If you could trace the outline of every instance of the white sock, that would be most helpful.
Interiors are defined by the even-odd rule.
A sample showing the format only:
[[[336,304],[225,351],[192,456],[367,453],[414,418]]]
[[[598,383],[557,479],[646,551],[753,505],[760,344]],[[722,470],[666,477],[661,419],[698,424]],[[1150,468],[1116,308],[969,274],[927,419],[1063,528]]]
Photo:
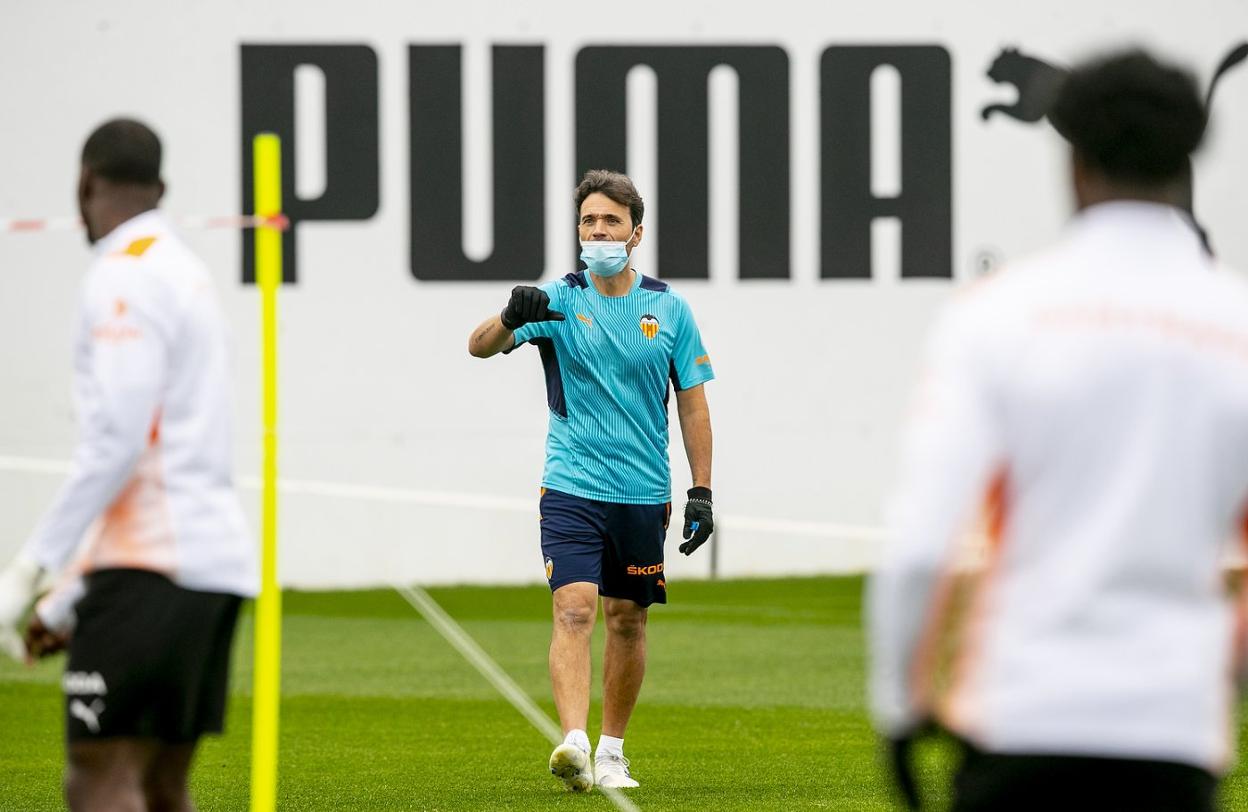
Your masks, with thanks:
[[[622,756],[624,739],[605,735],[601,735],[598,743],[596,755],[611,755]]]
[[[574,729],[566,734],[564,741],[565,744],[572,744],[587,753],[591,750],[590,741],[587,734],[584,730]]]

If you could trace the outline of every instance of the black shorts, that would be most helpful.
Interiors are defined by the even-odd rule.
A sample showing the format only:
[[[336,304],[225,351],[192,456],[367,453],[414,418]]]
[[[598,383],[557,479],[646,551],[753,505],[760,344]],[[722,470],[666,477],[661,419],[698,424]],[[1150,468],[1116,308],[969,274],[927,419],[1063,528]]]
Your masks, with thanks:
[[[600,502],[544,489],[540,502],[541,524],[541,544],[548,582],[552,591],[573,582],[586,582],[598,585],[600,594],[607,597],[629,599],[644,607],[656,603],[666,603],[666,577],[664,573],[664,546],[671,504],[641,505]]]
[[[170,743],[194,742],[201,734],[223,731],[231,644],[241,600],[237,595],[186,590],[158,573],[129,569],[109,569],[87,575],[85,594],[76,607],[77,625],[72,635],[62,685],[65,696],[67,739],[71,742],[120,737],[156,738]]]
[[[1130,810],[1134,812],[1213,812],[1218,782],[1211,773],[1195,766],[1165,761],[1079,756],[1005,754],[986,753],[964,744],[964,759],[955,779],[953,812],[978,812],[982,810],[1100,812],[1107,810]]]

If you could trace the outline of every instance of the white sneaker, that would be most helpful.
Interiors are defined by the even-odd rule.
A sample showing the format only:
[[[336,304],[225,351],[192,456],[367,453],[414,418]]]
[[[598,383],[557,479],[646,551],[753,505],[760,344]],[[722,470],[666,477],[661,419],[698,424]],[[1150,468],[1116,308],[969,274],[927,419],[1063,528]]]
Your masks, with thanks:
[[[594,787],[594,775],[591,767],[589,753],[573,744],[563,743],[556,747],[552,753],[549,762],[550,772],[563,781],[568,789],[574,792],[587,792]]]
[[[629,768],[629,760],[621,754],[605,753],[600,753],[595,756],[595,770],[596,780],[599,786],[611,788],[634,788],[639,786],[638,782],[632,778]]]

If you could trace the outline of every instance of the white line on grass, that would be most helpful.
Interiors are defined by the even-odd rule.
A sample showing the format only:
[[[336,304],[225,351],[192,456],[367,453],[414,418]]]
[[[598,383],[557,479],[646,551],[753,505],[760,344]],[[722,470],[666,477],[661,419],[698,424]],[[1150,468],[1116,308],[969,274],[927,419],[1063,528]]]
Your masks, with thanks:
[[[421,505],[426,507],[479,509],[530,514],[537,510],[533,499],[482,494],[441,491],[313,480],[282,479],[277,482],[281,494],[345,499],[380,503]],[[792,537],[824,538],[833,540],[874,542],[883,540],[887,534],[883,527],[835,523],[804,521],[726,514],[716,516],[716,525],[726,532],[746,531],[783,534]],[[6,455],[0,455],[0,471],[37,474],[64,475],[72,470],[69,461]],[[237,485],[250,490],[259,490],[261,481],[253,476],[236,476]]]
[[[515,682],[440,606],[426,591],[419,587],[395,584],[394,587],[444,638],[453,647],[523,716],[545,737],[554,745],[561,744],[563,737],[560,729]],[[598,787],[621,812],[640,812],[639,808],[616,788]]]

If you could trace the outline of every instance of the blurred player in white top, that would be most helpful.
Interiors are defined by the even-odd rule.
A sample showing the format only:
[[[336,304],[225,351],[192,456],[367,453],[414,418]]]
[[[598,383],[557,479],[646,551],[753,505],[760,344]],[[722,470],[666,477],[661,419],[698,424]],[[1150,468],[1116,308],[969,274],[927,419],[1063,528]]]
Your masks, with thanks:
[[[208,270],[180,241],[156,207],[165,189],[160,177],[161,145],[155,134],[139,121],[113,120],[95,130],[84,145],[78,198],[95,256],[82,286],[74,361],[75,396],[81,431],[70,477],[13,563],[0,574],[0,641],[15,657],[23,654],[14,628],[29,607],[42,574],[61,574],[60,585],[38,603],[25,636],[26,657],[41,657],[68,646],[65,679],[67,753],[66,800],[71,809],[190,809],[187,778],[198,736],[222,730],[231,639],[241,598],[255,593],[256,577],[253,547],[232,482],[229,381],[226,330]]]
[[[891,519],[894,533],[871,587],[872,709],[877,726],[899,748],[932,720],[963,741],[966,755],[956,781],[954,809],[1212,809],[1218,775],[1234,756],[1235,687],[1244,617],[1225,588],[1221,564],[1226,541],[1248,530],[1248,285],[1209,256],[1184,210],[1186,163],[1202,139],[1207,117],[1192,77],[1135,50],[1085,65],[1068,78],[1049,117],[1072,146],[1073,187],[1079,213],[1055,248],[968,288],[943,316],[931,340]],[[986,565],[968,596],[954,589],[953,566],[960,536],[981,514],[987,529]],[[950,644],[951,616],[963,621]]]

